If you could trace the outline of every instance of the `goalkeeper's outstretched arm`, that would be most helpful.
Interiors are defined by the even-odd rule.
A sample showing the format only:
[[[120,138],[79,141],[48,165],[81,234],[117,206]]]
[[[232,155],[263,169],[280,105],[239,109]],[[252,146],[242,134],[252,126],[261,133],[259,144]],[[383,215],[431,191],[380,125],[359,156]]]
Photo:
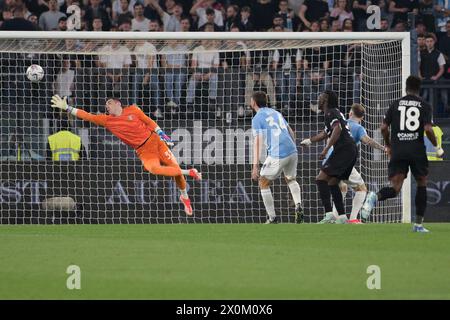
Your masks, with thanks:
[[[66,97],[62,98],[57,95],[54,95],[51,100],[51,107],[62,110],[67,112],[72,115],[84,120],[89,121],[98,125],[103,126],[106,124],[107,115],[103,114],[97,115],[92,114],[85,111],[68,105]]]

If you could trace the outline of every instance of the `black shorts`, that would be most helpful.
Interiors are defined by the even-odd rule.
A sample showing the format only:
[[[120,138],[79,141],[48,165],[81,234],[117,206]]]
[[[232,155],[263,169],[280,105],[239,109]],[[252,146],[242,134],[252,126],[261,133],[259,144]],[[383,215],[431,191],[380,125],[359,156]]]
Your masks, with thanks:
[[[398,174],[403,174],[406,176],[410,168],[412,173],[415,178],[419,177],[428,176],[428,160],[426,154],[423,154],[407,158],[403,157],[399,157],[393,156],[389,162],[388,167],[389,178],[390,178]]]
[[[341,150],[333,151],[332,153],[325,163],[322,163],[321,170],[331,177],[335,177],[341,180],[347,180],[349,177],[356,162],[357,158],[357,150],[356,146],[352,147],[346,148],[341,148]]]

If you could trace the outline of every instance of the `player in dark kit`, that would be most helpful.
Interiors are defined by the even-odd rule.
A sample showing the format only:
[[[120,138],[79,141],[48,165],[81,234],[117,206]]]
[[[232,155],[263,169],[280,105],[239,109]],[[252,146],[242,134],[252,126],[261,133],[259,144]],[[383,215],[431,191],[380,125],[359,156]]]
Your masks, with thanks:
[[[417,181],[417,191],[415,199],[416,209],[416,220],[412,230],[415,232],[430,232],[422,226],[426,208],[427,200],[427,190],[426,190],[428,170],[428,163],[423,135],[424,131],[432,144],[436,147],[437,143],[432,127],[432,107],[419,97],[421,81],[418,77],[410,76],[406,82],[406,91],[407,95],[393,102],[390,106],[384,118],[381,129],[390,160],[388,167],[389,179],[392,186],[382,188],[378,193],[370,192],[368,195],[361,211],[361,216],[368,215],[375,205],[377,200],[382,201],[387,199],[396,197],[401,190],[403,182],[407,175],[409,168]],[[435,152],[441,158],[444,152],[440,146]]]
[[[325,130],[309,139],[305,139],[300,143],[304,146],[308,146],[312,143],[321,141],[327,138],[329,138],[325,147],[318,159],[323,160],[332,146],[333,151],[327,160],[322,165],[320,172],[316,178],[316,182],[325,211],[325,218],[320,223],[333,223],[336,219],[333,213],[333,209],[330,197],[330,193],[340,218],[346,217],[343,202],[342,194],[338,185],[340,181],[348,179],[355,164],[357,157],[357,148],[354,140],[351,136],[347,122],[338,108],[338,97],[336,93],[332,91],[326,91],[319,96],[318,106],[320,110],[324,112]]]

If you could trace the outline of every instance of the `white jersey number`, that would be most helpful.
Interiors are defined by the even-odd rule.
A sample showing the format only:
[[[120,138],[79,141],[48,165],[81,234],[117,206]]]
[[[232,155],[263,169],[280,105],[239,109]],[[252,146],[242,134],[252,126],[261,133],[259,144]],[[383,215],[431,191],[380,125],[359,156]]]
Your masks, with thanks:
[[[274,117],[271,116],[267,118],[266,119],[270,127],[274,127],[275,129],[274,134],[275,136],[279,136],[281,134],[281,130],[283,129],[287,129],[287,127],[283,120],[282,116],[280,115],[278,115],[278,123],[276,122],[275,121]]]
[[[420,124],[419,118],[420,116],[420,110],[416,107],[409,107],[406,111],[406,106],[399,106],[398,109],[400,112],[400,130],[405,130],[405,125],[407,130],[411,131],[415,131],[419,128]]]

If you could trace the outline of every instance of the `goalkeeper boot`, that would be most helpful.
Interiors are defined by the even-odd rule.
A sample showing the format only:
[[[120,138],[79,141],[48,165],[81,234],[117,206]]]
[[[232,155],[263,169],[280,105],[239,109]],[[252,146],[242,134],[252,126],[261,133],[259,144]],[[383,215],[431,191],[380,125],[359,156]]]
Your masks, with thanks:
[[[341,215],[336,219],[335,223],[338,224],[347,224],[348,222],[348,217],[345,215]]]
[[[266,220],[265,224],[277,224],[279,223],[278,218],[279,217],[270,218],[270,217]]]
[[[357,219],[351,219],[353,220],[348,220],[348,224],[363,224],[363,222],[361,220]]]
[[[429,233],[430,231],[424,227],[423,226],[422,224],[414,224],[413,227],[413,232],[422,233]]]
[[[198,172],[198,170],[193,168],[189,170],[189,176],[193,178],[195,179],[193,180],[201,180],[202,178],[202,176],[200,172]]]
[[[332,212],[328,212],[327,214],[326,212],[325,218],[319,222],[317,223],[320,224],[332,224],[336,222],[336,218]]]
[[[377,195],[373,192],[369,192],[364,203],[360,213],[363,221],[367,220],[372,210],[375,206],[377,199]]]
[[[180,201],[183,203],[185,212],[188,216],[192,216],[193,215],[193,211],[190,200],[189,198],[186,198],[182,196],[180,196]]]
[[[296,206],[295,211],[295,223],[299,224],[304,222],[303,211],[302,205],[299,202]]]

